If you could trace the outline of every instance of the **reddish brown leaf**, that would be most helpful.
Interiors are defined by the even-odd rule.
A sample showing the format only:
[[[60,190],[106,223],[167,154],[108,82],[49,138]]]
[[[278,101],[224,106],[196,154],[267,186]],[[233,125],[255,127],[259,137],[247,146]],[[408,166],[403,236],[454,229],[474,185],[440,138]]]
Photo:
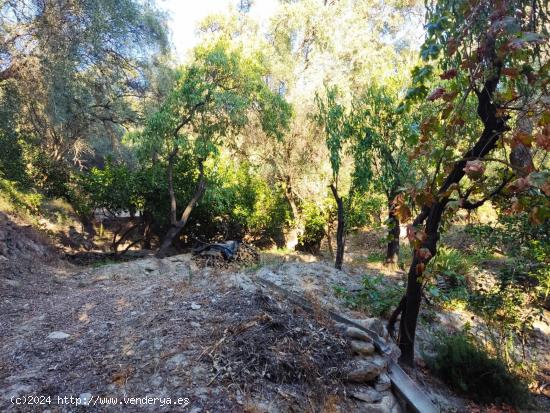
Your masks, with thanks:
[[[537,133],[536,140],[537,146],[547,151],[550,151],[550,138],[548,135],[538,134]]]
[[[504,68],[501,70],[501,74],[512,78],[516,78],[519,76],[520,72],[517,68]]]
[[[420,248],[417,252],[418,257],[421,261],[425,261],[429,260],[432,256],[432,255],[431,251],[427,248]]]
[[[467,59],[464,59],[461,63],[460,67],[463,69],[471,69],[475,67],[475,63]]]
[[[508,185],[508,190],[513,193],[518,193],[522,192],[526,190],[530,187],[530,185],[527,179],[522,177],[523,178],[519,178],[512,182]]]
[[[535,207],[534,206],[529,214],[529,219],[532,223],[536,225],[540,225],[544,222],[544,218],[542,216],[542,211],[540,207],[536,206]]]
[[[473,160],[475,161],[467,161],[466,165],[463,169],[463,170],[469,178],[474,180],[478,179],[482,177],[485,171],[485,167],[482,161],[478,160]]]
[[[427,98],[428,101],[434,101],[442,97],[445,92],[445,89],[440,87],[434,89],[430,95]]]
[[[412,225],[408,225],[407,228],[407,237],[409,241],[410,242],[414,241],[416,237],[415,236],[415,230],[413,226]]]
[[[445,93],[441,96],[444,101],[449,102],[453,100],[458,94],[458,92],[447,92],[449,93]]]
[[[401,204],[396,208],[395,213],[401,222],[406,222],[411,216],[412,215],[410,210],[408,206],[404,204]]]
[[[445,119],[449,116],[453,109],[453,105],[451,104],[445,106],[441,113],[441,119]]]
[[[449,56],[451,56],[457,51],[458,47],[458,42],[456,39],[452,38],[450,38],[447,42],[447,51]]]
[[[528,133],[524,131],[518,130],[514,133],[513,141],[521,143],[527,147],[531,147],[533,141],[533,137]]]
[[[452,120],[451,119],[451,124],[455,126],[459,126],[459,127],[464,125],[465,123],[464,119],[458,116],[454,116]]]
[[[523,209],[522,206],[517,197],[513,197],[512,199],[512,203],[511,210],[513,213],[518,213],[522,212]]]
[[[456,77],[458,73],[457,69],[453,68],[452,68],[440,74],[440,78],[444,80],[447,80],[452,79]]]

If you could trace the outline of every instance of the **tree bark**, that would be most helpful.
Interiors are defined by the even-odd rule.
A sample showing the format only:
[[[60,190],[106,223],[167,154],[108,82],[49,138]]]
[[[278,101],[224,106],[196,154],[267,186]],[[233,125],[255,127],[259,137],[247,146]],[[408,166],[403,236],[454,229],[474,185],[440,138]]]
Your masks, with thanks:
[[[414,349],[415,335],[422,294],[422,277],[425,266],[437,252],[437,245],[439,238],[439,229],[442,217],[450,197],[446,193],[452,184],[458,184],[465,174],[466,159],[456,162],[439,189],[437,199],[432,205],[423,207],[412,226],[418,226],[425,222],[424,232],[426,233],[426,238],[419,249],[425,248],[430,251],[431,257],[421,258],[417,251],[413,258],[408,274],[407,290],[402,307],[399,332],[399,345],[401,352],[400,363],[408,365],[412,367],[414,362]],[[477,113],[484,126],[483,132],[472,149],[466,152],[461,159],[483,158],[495,148],[498,141],[506,129],[506,119],[501,117],[497,116],[497,108],[491,100],[499,82],[502,63],[497,59],[494,46],[494,38],[488,42],[489,48],[492,52],[491,61],[495,70],[494,76],[485,81],[483,88],[480,92],[476,92],[478,100]]]
[[[177,205],[173,181],[173,170],[175,157],[178,151],[177,146],[168,157],[168,188],[170,200],[170,222],[171,226],[175,226],[177,223]]]
[[[385,264],[391,266],[396,266],[399,260],[400,242],[400,223],[399,219],[396,215],[390,201],[389,207],[388,224],[388,240]]]
[[[338,194],[337,189],[332,183],[330,187],[334,197],[337,204],[337,225],[336,240],[337,246],[336,250],[335,267],[340,270],[342,269],[344,253],[345,245],[345,227],[344,206],[342,198]]]
[[[152,228],[153,222],[153,216],[149,211],[145,210],[142,217],[143,223],[144,224],[143,229],[143,248],[146,249],[151,249]]]
[[[296,221],[299,219],[299,212],[298,207],[296,203],[294,193],[292,187],[291,180],[290,176],[286,175],[284,179],[285,185],[285,197],[291,209],[292,215],[293,220]]]
[[[187,205],[181,216],[180,220],[175,223],[168,231],[163,241],[159,250],[156,255],[158,258],[162,258],[166,256],[169,249],[173,242],[181,233],[188,221],[190,215],[193,209],[203,196],[206,189],[206,180],[204,174],[204,172],[202,160],[199,164],[199,181],[194,195]]]

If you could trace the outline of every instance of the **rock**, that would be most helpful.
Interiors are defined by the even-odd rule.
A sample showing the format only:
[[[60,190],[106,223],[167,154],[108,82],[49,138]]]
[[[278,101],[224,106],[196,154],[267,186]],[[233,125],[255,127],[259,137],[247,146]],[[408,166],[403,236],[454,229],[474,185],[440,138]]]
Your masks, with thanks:
[[[367,388],[367,389],[351,393],[352,397],[365,402],[368,403],[374,403],[379,401],[382,400],[383,396],[379,392],[372,388]]]
[[[163,379],[162,377],[158,375],[154,375],[150,380],[150,384],[154,387],[160,387],[163,381]]]
[[[387,365],[387,361],[382,357],[377,356],[367,359],[361,359],[355,362],[353,366],[352,365],[349,372],[347,375],[347,380],[353,382],[357,382],[361,383],[368,382],[373,380],[377,377],[385,370]]]
[[[166,367],[170,370],[172,370],[184,364],[187,358],[185,354],[181,353],[180,353],[173,356],[169,359],[168,359],[166,363]]]
[[[370,330],[378,334],[382,338],[386,339],[389,335],[386,327],[384,322],[377,318],[369,318],[363,319],[352,320],[359,324],[365,328]]]
[[[70,335],[64,332],[60,331],[55,331],[51,333],[48,336],[49,339],[65,339],[70,337]]]
[[[79,394],[80,402],[83,405],[88,405],[92,396],[92,394],[88,392],[84,393]]]
[[[391,408],[391,413],[403,413],[403,409],[401,407],[399,403],[396,403],[392,409]]]
[[[377,403],[369,403],[364,405],[364,411],[371,413],[393,413],[394,409],[398,404],[396,398],[390,393],[382,398],[381,402]]]
[[[391,388],[391,381],[389,375],[386,373],[382,373],[378,378],[375,384],[375,389],[378,391],[385,391]]]
[[[349,326],[347,324],[341,323],[336,322],[334,325],[337,330],[342,333],[345,334],[345,332]]]
[[[9,400],[13,397],[19,396],[23,394],[31,394],[34,389],[32,386],[25,384],[20,383],[16,383],[5,389],[0,389],[0,394],[4,399]]]
[[[375,349],[374,345],[370,342],[356,340],[352,340],[350,344],[352,351],[357,354],[364,355],[370,355],[374,353]]]
[[[369,335],[365,332],[355,327],[348,327],[345,331],[345,335],[350,338],[369,342],[373,342],[372,341]]]
[[[194,310],[199,310],[201,307],[202,306],[198,304],[193,302],[192,304],[191,302],[191,309]]]
[[[5,283],[10,286],[16,288],[21,287],[22,283],[20,281],[11,279],[4,279]]]
[[[195,328],[199,328],[201,327],[200,323],[196,322],[191,322],[190,325]]]

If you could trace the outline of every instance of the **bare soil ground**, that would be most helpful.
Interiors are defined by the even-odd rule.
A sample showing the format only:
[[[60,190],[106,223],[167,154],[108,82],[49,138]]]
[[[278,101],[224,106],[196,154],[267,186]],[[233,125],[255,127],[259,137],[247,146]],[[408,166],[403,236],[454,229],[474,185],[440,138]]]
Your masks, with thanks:
[[[320,305],[333,308],[357,319],[366,315],[345,308],[334,294],[333,285],[344,285],[351,290],[359,287],[364,272],[384,274],[391,282],[403,283],[403,271],[388,271],[367,255],[383,251],[374,234],[362,233],[350,240],[345,272],[335,271],[326,258],[294,253],[262,253],[262,263],[244,268],[234,265],[213,268],[184,255],[159,260],[151,257],[97,267],[80,267],[58,258],[52,245],[28,226],[1,215],[0,294],[0,411],[15,412],[133,411],[174,412],[341,412],[374,411],[352,395],[368,389],[366,385],[352,385],[342,380],[342,367],[352,358],[345,340],[330,321],[306,313],[271,291],[262,290],[254,281],[262,277],[301,294]],[[413,376],[442,410],[448,412],[467,412],[472,410],[467,400],[455,396],[424,369],[421,362]],[[25,395],[50,396],[51,402],[40,405],[13,405],[10,398]],[[59,403],[58,397],[93,399],[97,405],[84,407]],[[163,399],[148,405],[128,405],[122,398],[155,397]],[[428,324],[421,327],[420,342],[426,341],[433,332]],[[173,404],[180,397],[185,405],[167,405],[168,397]]]
[[[124,263],[84,268],[48,258],[53,251],[44,239],[36,239],[25,234],[15,224],[4,221],[2,228],[9,242],[3,253],[1,304],[0,345],[0,411],[13,412],[134,411],[175,412],[352,412],[365,410],[365,402],[351,397],[352,393],[367,389],[367,385],[344,383],[342,367],[350,362],[352,355],[346,340],[330,321],[306,313],[271,292],[258,289],[252,280],[253,271],[238,273],[234,269],[200,268],[189,254],[164,259],[146,258]],[[155,404],[130,405],[123,398],[157,397]],[[14,397],[20,401],[31,395],[40,397],[32,400],[34,404],[13,404]],[[95,406],[79,407],[75,405],[78,396],[83,403],[89,399]],[[168,397],[174,404],[180,397],[185,405],[166,405]],[[319,267],[325,274],[333,270]]]

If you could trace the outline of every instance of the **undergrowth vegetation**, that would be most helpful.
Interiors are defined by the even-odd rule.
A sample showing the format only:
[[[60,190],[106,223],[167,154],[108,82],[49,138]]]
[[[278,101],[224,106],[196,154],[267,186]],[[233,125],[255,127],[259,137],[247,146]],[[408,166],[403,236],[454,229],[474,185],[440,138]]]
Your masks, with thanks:
[[[341,286],[335,286],[334,289],[337,297],[341,298],[348,307],[362,311],[371,316],[380,317],[388,317],[391,311],[398,303],[403,293],[403,288],[385,280],[381,275],[365,275],[362,279],[362,288],[358,291],[349,291],[345,288]]]
[[[495,357],[489,356],[485,349],[478,344],[467,328],[465,331],[442,335],[438,336],[434,346],[434,356],[426,358],[429,366],[435,374],[457,392],[464,394],[476,401],[486,403],[505,403],[522,408],[527,405],[529,398],[528,387],[521,377],[511,372],[503,361]]]

